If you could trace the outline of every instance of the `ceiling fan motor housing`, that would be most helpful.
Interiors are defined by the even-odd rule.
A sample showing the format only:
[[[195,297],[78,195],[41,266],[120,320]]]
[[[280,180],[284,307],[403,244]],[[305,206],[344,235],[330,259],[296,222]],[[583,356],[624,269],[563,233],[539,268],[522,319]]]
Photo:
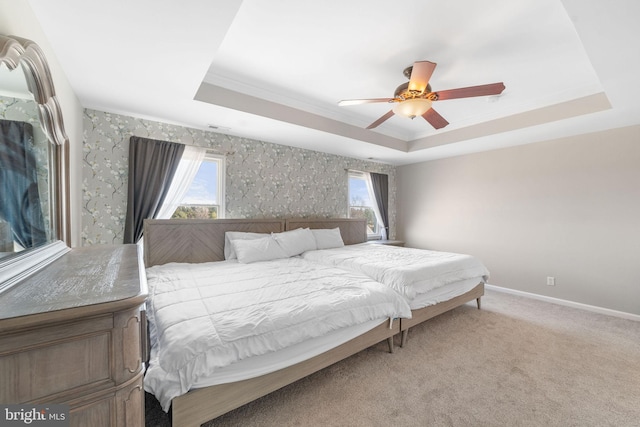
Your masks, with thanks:
[[[398,98],[402,100],[417,98],[428,98],[421,95],[427,95],[432,93],[432,89],[429,83],[423,92],[408,89],[409,82],[407,82],[402,84],[397,87],[394,93],[394,98]],[[434,99],[430,99],[433,101]]]

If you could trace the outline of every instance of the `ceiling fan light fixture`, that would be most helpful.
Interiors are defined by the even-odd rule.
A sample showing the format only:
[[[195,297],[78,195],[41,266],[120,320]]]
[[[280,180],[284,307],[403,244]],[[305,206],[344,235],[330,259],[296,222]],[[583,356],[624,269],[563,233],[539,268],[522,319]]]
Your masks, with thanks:
[[[432,101],[428,99],[424,98],[414,98],[399,102],[394,106],[393,111],[395,114],[404,116],[412,119],[417,116],[421,116],[425,113],[430,109],[432,105]]]
[[[338,103],[342,106],[370,103],[395,103],[394,107],[365,128],[369,130],[377,127],[396,114],[413,119],[419,115],[435,129],[445,128],[449,123],[438,112],[431,108],[432,102],[454,99],[496,95],[501,95],[506,86],[502,82],[444,90],[433,92],[429,81],[437,64],[429,61],[416,61],[413,65],[405,69],[404,74],[409,80],[396,88],[393,98],[376,98],[343,100]]]

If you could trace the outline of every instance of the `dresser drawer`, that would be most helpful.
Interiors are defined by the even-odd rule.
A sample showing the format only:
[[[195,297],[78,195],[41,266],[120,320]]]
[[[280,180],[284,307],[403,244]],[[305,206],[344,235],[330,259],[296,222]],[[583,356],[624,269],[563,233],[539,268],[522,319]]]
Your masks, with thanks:
[[[0,371],[3,375],[3,383],[0,389],[0,402],[17,403],[34,401],[42,398],[94,387],[107,387],[113,384],[111,372],[111,349],[113,316],[102,316],[88,321],[58,325],[37,330],[3,336],[0,348]]]
[[[141,311],[138,307],[106,315],[34,330],[28,330],[3,336],[0,345],[0,371],[3,375],[3,384],[0,388],[0,402],[15,403],[35,401],[50,401],[64,399],[66,395],[81,392],[86,389],[97,390],[126,382],[136,376],[142,370],[141,331]]]

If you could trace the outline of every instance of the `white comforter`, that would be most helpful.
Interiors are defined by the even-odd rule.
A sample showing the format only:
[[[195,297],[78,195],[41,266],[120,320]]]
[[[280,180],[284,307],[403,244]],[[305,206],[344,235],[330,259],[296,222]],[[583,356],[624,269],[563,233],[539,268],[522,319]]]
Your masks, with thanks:
[[[407,298],[411,301],[418,295],[451,283],[474,278],[484,281],[488,280],[489,272],[482,262],[470,255],[384,245],[364,243],[337,248],[304,252],[301,256],[304,259],[325,265],[335,266],[363,273],[373,279],[389,286]]]
[[[198,264],[170,264],[148,268],[147,277],[150,293],[148,308],[152,345],[151,364],[145,377],[145,389],[157,395],[165,411],[169,408],[171,399],[188,391],[192,385],[214,370],[249,357],[275,351],[334,330],[376,319],[410,317],[411,313],[407,304],[397,293],[361,274],[308,262],[298,257],[250,264],[240,264],[236,261],[228,261]]]

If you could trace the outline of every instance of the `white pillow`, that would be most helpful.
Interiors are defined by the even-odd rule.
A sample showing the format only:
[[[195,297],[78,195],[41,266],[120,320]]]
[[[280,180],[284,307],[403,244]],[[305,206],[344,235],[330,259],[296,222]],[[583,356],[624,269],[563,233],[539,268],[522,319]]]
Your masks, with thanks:
[[[316,240],[313,234],[309,228],[300,228],[294,230],[277,233],[273,233],[272,235],[276,240],[280,246],[289,257],[295,256],[307,251],[317,249]]]
[[[313,229],[311,230],[315,238],[316,242],[317,249],[328,249],[332,248],[343,247],[344,243],[341,236],[339,227],[332,229]]]
[[[237,258],[235,251],[231,242],[234,240],[250,240],[262,238],[269,235],[265,233],[237,232],[238,231],[226,231],[225,234],[224,255],[226,260],[235,259]]]
[[[279,245],[275,238],[269,236],[256,239],[237,239],[230,241],[233,247],[239,263],[250,263],[260,261],[266,261],[275,259],[286,258],[288,257],[284,250]]]

